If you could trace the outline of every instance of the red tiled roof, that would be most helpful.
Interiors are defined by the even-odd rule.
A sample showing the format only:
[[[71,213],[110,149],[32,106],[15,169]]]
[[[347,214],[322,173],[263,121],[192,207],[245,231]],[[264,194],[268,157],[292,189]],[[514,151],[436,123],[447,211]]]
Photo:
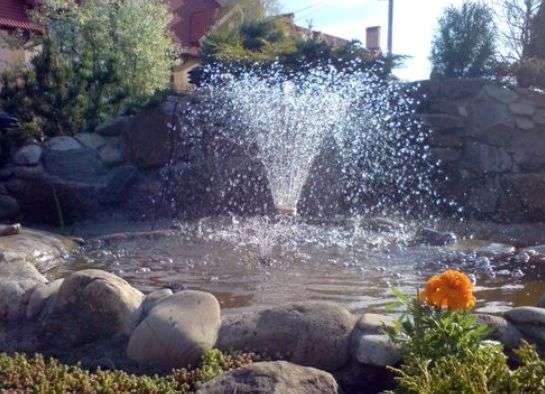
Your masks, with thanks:
[[[24,0],[0,0],[0,28],[16,28],[29,30],[38,28],[29,18],[27,12],[28,8]]]

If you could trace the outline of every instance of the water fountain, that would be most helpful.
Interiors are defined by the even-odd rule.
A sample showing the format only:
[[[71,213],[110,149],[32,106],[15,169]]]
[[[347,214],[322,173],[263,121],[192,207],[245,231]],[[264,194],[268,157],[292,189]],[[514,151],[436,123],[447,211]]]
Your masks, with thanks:
[[[324,300],[340,302],[354,309],[380,309],[388,302],[390,289],[397,286],[409,292],[426,276],[446,267],[460,267],[473,275],[478,284],[488,287],[491,300],[507,300],[506,292],[524,300],[526,289],[520,272],[509,262],[512,257],[489,251],[467,252],[467,243],[438,247],[415,242],[415,229],[435,220],[433,211],[453,204],[438,196],[433,186],[433,178],[442,176],[426,145],[429,132],[416,117],[415,86],[383,79],[373,72],[347,72],[325,67],[297,75],[285,75],[275,66],[267,72],[248,71],[235,75],[217,74],[183,108],[175,132],[183,152],[175,152],[167,173],[169,177],[167,184],[183,188],[188,184],[176,174],[185,170],[179,157],[199,155],[184,145],[189,135],[202,142],[201,151],[212,152],[206,159],[210,182],[205,188],[229,209],[245,207],[244,199],[259,200],[262,195],[272,195],[276,215],[212,215],[179,225],[175,236],[153,241],[135,240],[111,245],[108,250],[92,245],[75,258],[77,265],[65,268],[99,267],[119,274],[144,290],[160,288],[203,288],[216,294],[226,307],[253,307],[302,300]],[[314,198],[339,187],[347,209],[345,217],[316,221],[303,215],[295,217],[310,181],[315,181]],[[330,171],[331,163],[324,161],[324,151],[336,153],[338,165],[331,184],[321,181],[319,172]],[[170,206],[177,208],[175,190],[168,193]],[[506,279],[520,287],[502,290]],[[241,184],[246,186],[246,196],[236,195]],[[239,152],[235,167],[230,160],[233,151]],[[226,153],[216,155],[224,145],[230,146]],[[224,188],[214,192],[214,187],[221,182]]]

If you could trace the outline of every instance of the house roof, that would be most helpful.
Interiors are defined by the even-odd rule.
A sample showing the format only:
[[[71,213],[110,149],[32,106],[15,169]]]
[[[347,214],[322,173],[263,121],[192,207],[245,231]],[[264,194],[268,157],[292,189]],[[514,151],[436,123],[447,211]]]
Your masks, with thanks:
[[[26,4],[23,0],[0,0],[0,28],[12,28],[29,30],[38,28],[30,19],[27,14],[28,8]]]

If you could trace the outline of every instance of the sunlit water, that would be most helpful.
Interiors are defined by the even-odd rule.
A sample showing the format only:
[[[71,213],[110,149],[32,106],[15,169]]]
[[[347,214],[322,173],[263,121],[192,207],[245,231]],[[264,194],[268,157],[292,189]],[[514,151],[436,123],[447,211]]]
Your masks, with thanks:
[[[143,238],[105,243],[92,243],[77,255],[66,265],[49,274],[54,277],[64,276],[69,272],[84,268],[99,268],[118,274],[145,292],[163,288],[178,290],[190,288],[210,291],[217,296],[226,312],[298,301],[332,301],[340,303],[355,311],[369,310],[384,311],[387,304],[392,301],[391,292],[394,288],[413,294],[427,277],[449,267],[465,270],[476,282],[479,307],[500,308],[509,305],[535,304],[545,288],[541,279],[545,257],[519,252],[496,250],[487,243],[476,241],[462,241],[450,247],[433,247],[412,244],[414,229],[413,224],[386,226],[381,222],[369,225],[367,221],[349,220],[339,224],[317,225],[298,223],[274,222],[264,218],[215,217],[181,225],[172,236],[150,240]]]

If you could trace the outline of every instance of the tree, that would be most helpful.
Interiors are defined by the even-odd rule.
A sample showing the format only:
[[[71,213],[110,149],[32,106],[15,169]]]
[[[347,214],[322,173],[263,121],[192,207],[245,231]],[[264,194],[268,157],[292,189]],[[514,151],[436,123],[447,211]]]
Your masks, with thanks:
[[[268,16],[276,15],[280,13],[281,8],[278,0],[241,0],[236,4],[242,11],[244,15],[244,19],[247,21],[257,20],[262,19]]]
[[[530,44],[532,24],[533,19],[537,12],[542,0],[500,0],[500,6],[501,10],[500,17],[506,26],[501,35],[504,47],[507,51],[503,57],[510,62],[519,62],[524,58],[525,52]]]
[[[431,59],[433,66],[432,77],[481,77],[493,74],[496,54],[496,42],[495,27],[492,9],[484,3],[471,1],[467,1],[459,9],[452,6],[446,9],[439,21],[439,28],[433,40]]]
[[[191,75],[192,82],[198,85],[208,80],[210,73],[225,72],[236,74],[243,72],[250,68],[269,67],[274,63],[278,63],[286,73],[291,74],[299,72],[305,72],[315,67],[331,65],[346,71],[353,71],[365,69],[373,69],[385,76],[390,74],[392,68],[400,63],[404,59],[399,56],[388,59],[373,56],[363,47],[359,41],[350,41],[343,45],[332,45],[322,40],[318,37],[304,38],[296,33],[287,18],[277,17],[271,17],[258,20],[247,21],[234,29],[225,28],[217,30],[206,38],[202,52],[202,66],[195,69]]]
[[[520,85],[526,87],[532,86],[545,89],[545,1],[542,1],[539,9],[532,21],[530,38],[522,60],[519,63],[517,74]]]
[[[33,130],[43,135],[73,134],[83,130],[92,131],[101,122],[129,109],[144,105],[155,94],[168,86],[175,57],[175,48],[168,26],[171,20],[168,10],[162,0],[47,0],[33,15],[34,21],[44,27],[44,32],[34,39],[41,50],[29,67],[20,67],[5,74],[3,86],[0,96],[0,104],[6,111],[19,120],[20,127],[25,130]]]

